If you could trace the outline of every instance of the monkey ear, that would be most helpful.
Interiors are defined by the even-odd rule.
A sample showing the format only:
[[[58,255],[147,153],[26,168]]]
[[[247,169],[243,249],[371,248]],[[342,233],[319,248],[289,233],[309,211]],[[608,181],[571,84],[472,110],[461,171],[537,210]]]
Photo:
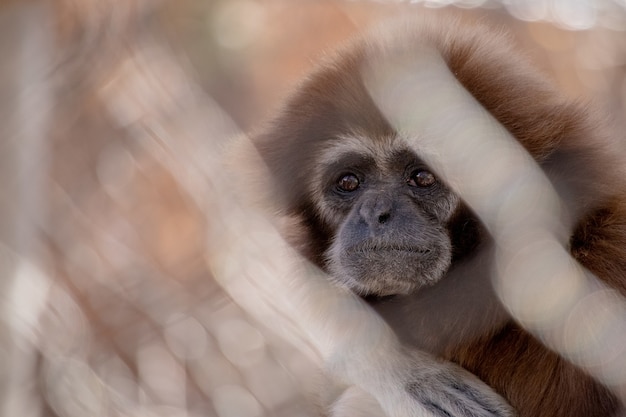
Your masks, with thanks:
[[[270,171],[254,144],[246,134],[241,134],[231,139],[225,149],[223,161],[228,173],[226,177],[230,179],[232,193],[248,206],[272,214],[276,213],[279,209],[278,205],[273,197],[273,188]]]
[[[290,214],[279,191],[270,171],[262,156],[248,136],[242,134],[232,139],[225,149],[223,162],[228,172],[227,177],[231,182],[230,189],[240,202],[250,210],[258,212],[276,228],[287,242],[306,258],[321,265],[324,250],[321,245],[328,237],[321,235],[321,231],[307,225],[301,215]]]
[[[279,217],[276,224],[279,231],[285,238],[298,252],[303,254],[308,258],[315,255],[312,251],[318,248],[311,248],[311,242],[313,242],[315,237],[312,236],[310,228],[306,226],[303,222],[302,216],[298,215],[287,215],[287,214]]]

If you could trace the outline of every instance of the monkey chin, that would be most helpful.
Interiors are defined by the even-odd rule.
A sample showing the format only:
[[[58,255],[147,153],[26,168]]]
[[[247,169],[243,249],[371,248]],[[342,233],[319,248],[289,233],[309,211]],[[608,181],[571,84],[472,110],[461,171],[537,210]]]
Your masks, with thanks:
[[[329,263],[329,270],[335,283],[366,299],[412,294],[422,288],[433,285],[443,277],[451,262],[451,251],[444,247],[432,247],[426,250],[415,248],[397,248],[391,247],[366,250],[350,250],[344,251],[335,259],[331,259]]]

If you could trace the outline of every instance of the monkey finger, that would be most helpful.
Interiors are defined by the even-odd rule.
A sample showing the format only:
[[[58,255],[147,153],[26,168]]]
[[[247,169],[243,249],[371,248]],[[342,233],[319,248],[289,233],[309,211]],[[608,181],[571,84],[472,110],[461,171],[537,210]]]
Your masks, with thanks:
[[[466,372],[453,366],[445,366],[445,368],[425,377],[421,376],[417,379],[408,383],[404,388],[432,415],[438,417],[512,417],[516,414],[509,404],[489,387],[473,376]]]

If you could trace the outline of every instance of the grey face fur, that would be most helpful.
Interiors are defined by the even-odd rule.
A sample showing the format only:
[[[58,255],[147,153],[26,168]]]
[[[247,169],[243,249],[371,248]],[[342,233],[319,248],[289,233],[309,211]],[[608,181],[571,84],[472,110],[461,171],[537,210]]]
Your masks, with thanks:
[[[317,210],[333,231],[332,242],[325,254],[327,268],[336,283],[364,296],[382,296],[411,293],[426,285],[436,283],[449,268],[452,256],[452,246],[446,225],[460,201],[398,137],[377,141],[375,146],[363,146],[363,142],[373,140],[360,138],[359,150],[352,147],[349,139],[337,143],[326,152],[317,177]]]

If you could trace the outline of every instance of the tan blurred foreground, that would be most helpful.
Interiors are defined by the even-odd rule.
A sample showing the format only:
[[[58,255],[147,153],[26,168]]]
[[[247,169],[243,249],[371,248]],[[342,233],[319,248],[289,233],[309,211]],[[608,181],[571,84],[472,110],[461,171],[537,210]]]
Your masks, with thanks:
[[[52,2],[0,2],[0,171],[0,262],[3,317],[0,327],[1,414],[8,416],[238,416],[317,416],[311,393],[317,390],[316,370],[304,345],[296,348],[276,335],[274,322],[261,325],[234,303],[212,278],[206,259],[208,229],[221,218],[209,209],[211,200],[221,197],[191,174],[190,167],[211,161],[212,153],[228,138],[261,122],[321,52],[369,23],[419,6],[402,3],[254,0],[221,1],[67,0]],[[626,52],[623,9],[611,10],[612,22],[605,23],[599,10],[595,21],[571,20],[588,26],[578,32],[545,23],[515,20],[505,8],[471,10],[475,14],[512,27],[568,93],[598,97],[620,124],[624,117]]]

